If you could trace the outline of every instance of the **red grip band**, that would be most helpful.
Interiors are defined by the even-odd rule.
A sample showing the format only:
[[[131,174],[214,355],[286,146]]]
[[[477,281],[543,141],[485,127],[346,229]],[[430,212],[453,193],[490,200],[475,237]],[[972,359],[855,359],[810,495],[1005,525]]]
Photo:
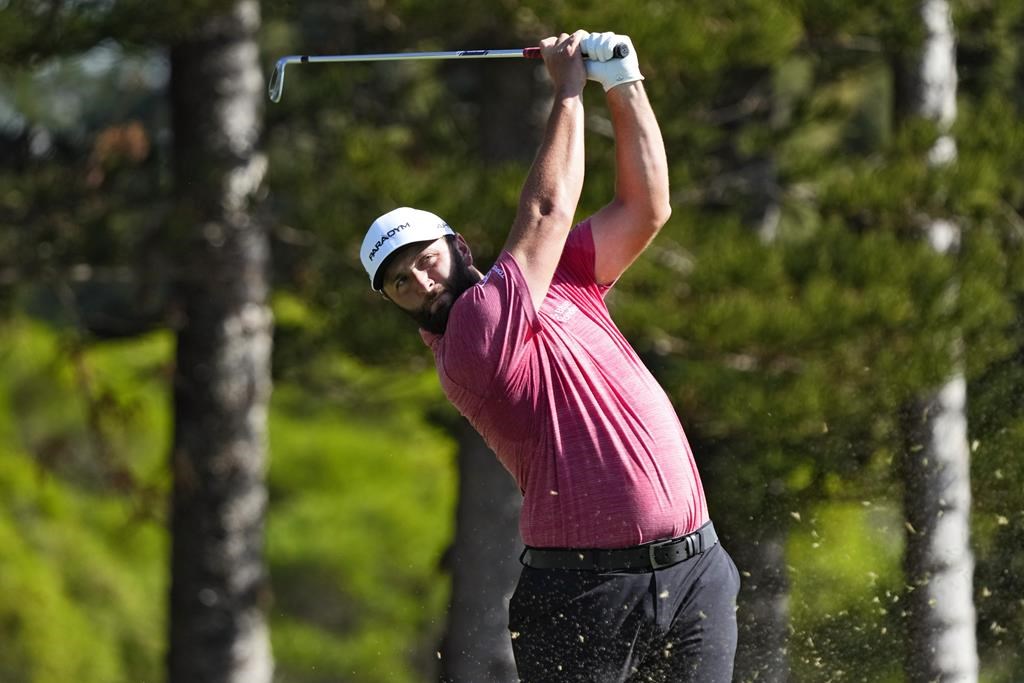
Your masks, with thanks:
[[[529,59],[542,59],[541,49],[538,47],[528,47],[523,49],[523,57]],[[613,57],[621,59],[629,55],[629,47],[625,44],[620,44],[615,46],[613,53]],[[585,54],[583,58],[587,58]]]

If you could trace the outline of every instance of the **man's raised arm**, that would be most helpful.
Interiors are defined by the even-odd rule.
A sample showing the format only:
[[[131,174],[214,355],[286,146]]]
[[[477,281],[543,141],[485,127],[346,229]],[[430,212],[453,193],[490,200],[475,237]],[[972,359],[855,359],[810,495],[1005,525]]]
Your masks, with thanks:
[[[505,247],[514,257],[526,280],[535,310],[539,310],[548,290],[573,221],[582,188],[584,172],[584,138],[582,92],[587,78],[579,47],[586,32],[578,31],[571,36],[564,34],[541,41],[541,51],[554,84],[554,101],[544,137],[523,187],[518,210]]]
[[[664,145],[659,126],[644,89],[635,51],[628,37],[609,33],[595,34],[583,40],[584,49],[590,57],[587,65],[588,77],[603,84],[612,120],[616,147],[616,186],[614,200],[594,215],[591,222],[595,244],[595,276],[599,283],[610,284],[624,272],[647,246],[671,215],[667,162]],[[617,60],[610,57],[610,50],[619,43],[626,43],[630,53],[625,59]]]

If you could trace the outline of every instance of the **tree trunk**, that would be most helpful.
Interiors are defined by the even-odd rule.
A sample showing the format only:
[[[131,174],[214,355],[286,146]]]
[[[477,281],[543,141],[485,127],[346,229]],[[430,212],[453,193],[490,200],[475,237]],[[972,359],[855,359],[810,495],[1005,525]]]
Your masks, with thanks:
[[[970,452],[967,435],[966,386],[958,349],[951,359],[951,374],[943,386],[917,399],[909,409],[906,430],[907,450],[904,460],[904,512],[907,523],[904,569],[910,590],[908,598],[906,675],[910,682],[952,681],[969,682],[977,680],[978,670],[973,593],[973,556],[969,542],[970,484]],[[947,0],[924,0],[919,7],[926,34],[919,55],[906,72],[908,113],[935,121],[941,134],[929,153],[929,163],[937,167],[955,162],[956,144],[949,132],[956,115],[957,81],[955,43],[950,7]],[[925,227],[929,241],[937,252],[952,255],[958,250],[960,227],[948,220],[931,219]],[[951,299],[957,295],[957,284],[951,284]]]
[[[518,525],[522,497],[512,478],[468,422],[462,419],[446,426],[458,444],[458,467],[459,485],[454,540],[446,558],[453,580],[446,632],[441,649],[441,680],[447,683],[514,683],[517,679],[508,627],[508,605],[521,569],[518,558],[521,547]],[[524,114],[524,103],[536,102],[544,89],[529,69],[499,60],[485,68],[453,70],[450,81],[467,84],[470,97],[480,110],[478,136],[482,158],[486,163],[530,162],[537,147],[544,120]],[[494,41],[483,36],[480,45]]]
[[[969,544],[970,482],[966,416],[966,383],[962,375],[956,375],[935,393],[922,399],[911,413],[907,433],[910,444],[905,462],[905,515],[908,524],[904,566],[910,590],[907,609],[908,649],[906,665],[908,682],[919,683],[938,681],[977,681],[978,662],[975,638],[975,611],[973,601],[973,556]]]
[[[785,550],[789,527],[783,520],[775,519],[776,524],[762,524],[759,529],[752,528],[753,522],[745,526],[737,543],[731,543],[727,546],[742,575],[742,591],[737,614],[739,634],[735,666],[735,680],[743,682],[782,683],[789,679],[788,651],[789,629],[789,585],[787,580]]]
[[[508,604],[520,572],[518,524],[521,496],[512,478],[466,420],[460,420],[452,429],[458,442],[459,481],[455,537],[447,557],[452,577],[452,593],[446,634],[441,650],[441,680],[447,683],[512,683],[517,680],[508,628]]]
[[[482,158],[487,162],[498,164],[511,161],[530,162],[540,142],[539,134],[546,122],[545,110],[536,105],[540,102],[547,103],[536,79],[530,68],[511,60],[493,60],[485,70],[477,68],[480,77],[480,94],[478,98],[480,108],[479,131]]]
[[[787,489],[782,482],[766,482],[767,494],[756,516],[760,522],[748,521],[741,526],[742,534],[737,543],[727,546],[743,575],[737,613],[739,632],[735,668],[735,680],[763,683],[783,683],[789,679],[788,643],[790,626],[789,587],[786,566],[786,545],[789,529],[782,499]],[[732,200],[738,202],[744,223],[761,243],[767,245],[776,241],[781,214],[778,168],[772,150],[764,150],[754,155],[737,148],[743,126],[771,126],[774,103],[771,69],[758,68],[736,73],[737,82],[728,92],[727,102],[750,101],[745,115],[725,128],[735,130],[735,134],[728,136],[729,146],[724,155],[740,182]]]
[[[267,304],[268,243],[265,228],[254,216],[252,204],[265,176],[266,158],[258,152],[264,87],[255,35],[261,21],[256,0],[240,0],[224,14],[206,19],[188,39],[171,48],[171,80],[177,204],[175,229],[178,264],[177,298],[179,311],[174,392],[172,543],[168,672],[169,683],[270,683],[273,667],[268,631],[262,608],[267,584],[263,545],[266,502],[266,420],[271,387],[270,364],[272,317]]]

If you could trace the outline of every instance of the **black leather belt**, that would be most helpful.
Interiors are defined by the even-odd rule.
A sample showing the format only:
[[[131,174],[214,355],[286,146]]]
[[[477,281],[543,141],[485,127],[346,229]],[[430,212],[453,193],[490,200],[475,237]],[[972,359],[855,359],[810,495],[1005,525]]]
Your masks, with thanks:
[[[633,547],[617,549],[559,549],[526,547],[520,557],[520,562],[529,567],[543,569],[563,569],[593,571],[611,571],[631,569],[656,569],[673,565],[699,555],[716,544],[719,538],[711,521],[687,535],[667,540],[657,541]]]

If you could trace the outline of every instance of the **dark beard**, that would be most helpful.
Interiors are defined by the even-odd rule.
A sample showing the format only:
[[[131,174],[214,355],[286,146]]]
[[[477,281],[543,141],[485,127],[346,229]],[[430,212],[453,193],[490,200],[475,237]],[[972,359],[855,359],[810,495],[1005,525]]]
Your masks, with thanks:
[[[480,280],[479,276],[466,265],[462,256],[454,247],[450,245],[452,256],[453,270],[448,282],[437,294],[426,301],[421,309],[414,311],[403,310],[414,319],[420,328],[434,334],[441,335],[445,333],[451,308],[462,294]],[[435,313],[431,313],[430,308],[439,296],[446,292],[451,294],[451,302],[440,307]]]

